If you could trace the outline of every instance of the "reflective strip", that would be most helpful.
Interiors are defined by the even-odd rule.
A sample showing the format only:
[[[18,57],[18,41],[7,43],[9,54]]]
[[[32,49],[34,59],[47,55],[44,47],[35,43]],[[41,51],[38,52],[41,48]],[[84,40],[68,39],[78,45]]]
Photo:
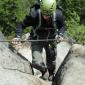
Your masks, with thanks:
[[[53,14],[53,25],[55,29],[57,28],[56,23],[56,11],[54,11]]]
[[[39,9],[38,11],[39,15],[39,19],[38,26],[37,25],[36,29],[40,28],[41,24],[41,10]]]

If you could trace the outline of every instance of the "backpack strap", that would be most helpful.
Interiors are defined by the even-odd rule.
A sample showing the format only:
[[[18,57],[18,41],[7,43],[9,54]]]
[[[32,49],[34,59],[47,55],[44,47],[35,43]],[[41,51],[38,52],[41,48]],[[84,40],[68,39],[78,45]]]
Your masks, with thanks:
[[[34,19],[37,15],[37,13],[39,18],[38,25],[36,27],[37,30],[41,25],[41,11],[38,6],[39,5],[35,5],[31,8],[30,13],[31,15]]]
[[[53,14],[53,20],[52,18],[53,22],[53,25],[55,29],[57,29],[56,18],[56,11],[54,11]],[[41,25],[41,10],[39,8],[38,12],[39,16],[39,22],[36,28],[37,30]]]
[[[36,29],[40,28],[41,26],[41,11],[42,10],[38,9],[39,18],[38,25],[37,24]]]
[[[56,11],[54,11],[53,14],[53,25],[55,29],[57,29],[56,20]]]
[[[53,14],[53,26],[55,30],[55,36],[57,34],[58,30],[58,28],[56,20],[56,11],[54,11]]]
[[[38,24],[35,29],[32,30],[34,35],[33,34],[34,37],[37,36],[38,39],[38,37],[36,33],[36,30],[41,27],[41,10],[39,9],[32,8],[31,13],[32,18],[33,17],[37,17],[36,16],[38,12],[39,21],[38,19]],[[33,14],[34,11],[34,16]],[[35,13],[36,13],[36,14],[35,15]]]
[[[39,20],[37,25],[35,29],[33,29],[34,36],[37,36],[38,39],[37,33],[36,35],[36,30],[40,28],[41,26],[42,21],[41,10],[39,9],[37,9],[37,12],[35,12],[36,9],[35,8],[31,11],[33,11],[32,14],[33,16],[33,12],[37,13],[38,13]],[[56,18],[56,11],[54,11],[52,17],[52,22],[53,26],[56,31],[59,29],[57,29]],[[34,17],[37,15],[35,14],[36,15],[32,17]]]

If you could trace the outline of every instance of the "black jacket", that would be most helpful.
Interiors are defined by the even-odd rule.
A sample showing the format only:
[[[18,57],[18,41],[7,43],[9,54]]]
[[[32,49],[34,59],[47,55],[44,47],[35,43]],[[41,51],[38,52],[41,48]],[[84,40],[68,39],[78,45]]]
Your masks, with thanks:
[[[22,22],[17,26],[16,31],[16,36],[21,36],[21,34],[22,30],[29,26],[33,26],[33,28],[31,32],[32,38],[34,35],[33,30],[35,30],[39,22],[39,14],[37,10],[39,9],[35,8],[35,10],[34,10],[29,14],[31,15],[27,15],[23,21],[24,22]],[[51,35],[55,34],[55,32],[59,34],[62,34],[60,33],[64,34],[65,30],[64,17],[62,11],[59,9],[57,9],[56,12],[56,26],[57,26],[56,30],[54,29],[50,29],[46,32],[45,31],[47,30],[40,30],[40,29],[37,31],[36,31],[39,36],[46,35],[47,32],[48,32],[49,30],[50,34],[49,36],[53,36]],[[43,17],[41,13],[41,28],[54,28],[53,25],[52,17],[54,16],[52,16],[50,17],[48,21],[46,21]]]

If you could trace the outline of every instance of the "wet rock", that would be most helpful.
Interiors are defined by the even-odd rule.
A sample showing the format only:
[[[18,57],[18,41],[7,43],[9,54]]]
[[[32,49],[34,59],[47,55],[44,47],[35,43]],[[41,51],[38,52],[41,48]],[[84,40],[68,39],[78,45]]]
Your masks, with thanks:
[[[56,74],[54,81],[56,81],[51,85],[85,85],[85,46],[80,45],[78,44],[74,44],[71,49],[70,52],[66,58],[61,66]]]
[[[27,73],[32,74],[32,70],[30,64],[31,63],[21,58],[21,56],[19,56],[15,53],[14,53],[10,50],[8,46],[5,46],[7,45],[2,42],[0,42],[0,66],[7,69],[17,70],[23,72]],[[4,40],[1,33],[0,40],[2,40],[3,39]]]
[[[51,82],[47,82],[40,79],[32,75],[21,72],[17,70],[3,69],[1,66],[0,69],[0,85],[51,85]]]
[[[0,85],[51,85],[51,82],[47,82],[41,79],[34,76],[32,70],[30,63],[26,58],[23,58],[23,56],[19,55],[15,52],[11,51],[9,48],[9,43],[8,46],[4,43],[2,42],[0,42]],[[5,40],[2,38],[2,34],[0,34],[0,40]]]

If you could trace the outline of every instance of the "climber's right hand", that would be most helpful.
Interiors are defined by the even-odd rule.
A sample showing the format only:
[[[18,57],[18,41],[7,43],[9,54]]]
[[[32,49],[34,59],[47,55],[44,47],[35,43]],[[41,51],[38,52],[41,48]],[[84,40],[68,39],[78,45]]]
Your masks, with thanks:
[[[56,35],[55,38],[57,43],[59,43],[63,41],[64,41],[64,37],[60,35]]]
[[[21,40],[20,42],[21,39],[16,37],[11,40],[11,44],[15,45],[20,44],[21,44]]]

